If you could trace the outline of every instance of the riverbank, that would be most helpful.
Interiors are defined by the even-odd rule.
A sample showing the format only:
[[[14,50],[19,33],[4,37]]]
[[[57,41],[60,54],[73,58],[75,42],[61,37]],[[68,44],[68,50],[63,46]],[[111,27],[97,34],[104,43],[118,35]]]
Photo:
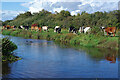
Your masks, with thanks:
[[[2,61],[5,62],[14,62],[20,60],[21,60],[21,58],[12,54],[8,56],[2,56]]]
[[[4,39],[0,39],[0,44],[2,47],[1,51],[2,49],[1,53],[2,51],[2,61],[5,62],[14,62],[20,60],[21,60],[21,58],[17,56],[15,56],[15,53],[13,51],[17,49],[17,45],[15,44],[7,38],[2,38]]]
[[[62,32],[59,34],[53,32],[53,29],[49,29],[49,32],[39,32],[28,30],[22,30],[18,29],[14,30],[10,29],[11,30],[3,30],[2,33],[4,35],[8,35],[21,37],[35,39],[41,39],[52,40],[56,42],[67,43],[71,45],[75,44],[74,45],[89,47],[93,47],[104,48],[114,49],[118,49],[118,38],[120,37],[108,37],[99,35],[95,34],[97,35],[91,34],[81,34],[75,35],[77,34],[68,33],[68,31],[63,29],[62,28]]]

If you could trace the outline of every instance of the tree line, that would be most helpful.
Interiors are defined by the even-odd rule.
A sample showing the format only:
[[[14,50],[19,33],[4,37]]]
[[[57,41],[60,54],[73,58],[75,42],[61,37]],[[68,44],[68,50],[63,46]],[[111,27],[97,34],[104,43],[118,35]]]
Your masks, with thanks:
[[[102,26],[109,27],[116,27],[120,28],[120,11],[118,10],[116,10],[108,12],[97,12],[89,14],[90,13],[85,12],[85,11],[80,14],[79,12],[77,15],[70,15],[72,14],[68,11],[63,10],[58,13],[57,11],[54,13],[52,13],[43,9],[43,10],[36,13],[26,12],[22,14],[20,14],[12,20],[7,20],[1,23],[4,25],[14,25],[18,27],[18,26],[23,25],[27,25],[31,26],[33,24],[38,24],[39,27],[45,26],[46,25],[50,27],[50,28],[54,28],[56,26],[61,26],[63,28],[70,28],[68,27],[73,26],[77,28],[78,28],[82,26],[98,27]]]

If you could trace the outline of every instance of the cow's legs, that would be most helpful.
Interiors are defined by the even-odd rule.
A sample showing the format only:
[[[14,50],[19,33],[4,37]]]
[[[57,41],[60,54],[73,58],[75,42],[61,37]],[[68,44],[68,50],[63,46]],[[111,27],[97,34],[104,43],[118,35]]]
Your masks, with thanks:
[[[109,35],[108,31],[107,33],[107,37]]]
[[[115,36],[115,33],[113,33],[113,36]]]

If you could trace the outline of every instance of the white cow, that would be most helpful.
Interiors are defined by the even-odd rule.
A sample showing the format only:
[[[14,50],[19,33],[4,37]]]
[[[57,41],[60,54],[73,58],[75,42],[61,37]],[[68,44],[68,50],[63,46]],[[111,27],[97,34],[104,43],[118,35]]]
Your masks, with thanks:
[[[92,27],[85,27],[84,29],[84,33],[90,32],[91,28]]]
[[[20,27],[23,29],[24,27],[21,25]]]
[[[42,29],[44,31],[48,31],[48,26],[43,26]]]
[[[91,27],[83,27],[85,26],[79,28],[79,30],[80,33],[86,33],[90,31],[91,29]]]
[[[60,27],[61,26],[57,26],[54,28],[54,32],[56,32],[56,29]]]

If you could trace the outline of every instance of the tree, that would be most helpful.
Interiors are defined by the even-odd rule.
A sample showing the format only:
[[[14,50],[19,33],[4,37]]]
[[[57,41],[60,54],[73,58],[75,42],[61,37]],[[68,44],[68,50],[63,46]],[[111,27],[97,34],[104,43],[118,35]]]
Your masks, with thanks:
[[[0,26],[2,26],[3,21],[0,20]]]
[[[60,13],[60,15],[62,15],[64,17],[72,16],[71,15],[69,11],[62,10]]]
[[[77,13],[77,16],[80,16],[80,13]]]

